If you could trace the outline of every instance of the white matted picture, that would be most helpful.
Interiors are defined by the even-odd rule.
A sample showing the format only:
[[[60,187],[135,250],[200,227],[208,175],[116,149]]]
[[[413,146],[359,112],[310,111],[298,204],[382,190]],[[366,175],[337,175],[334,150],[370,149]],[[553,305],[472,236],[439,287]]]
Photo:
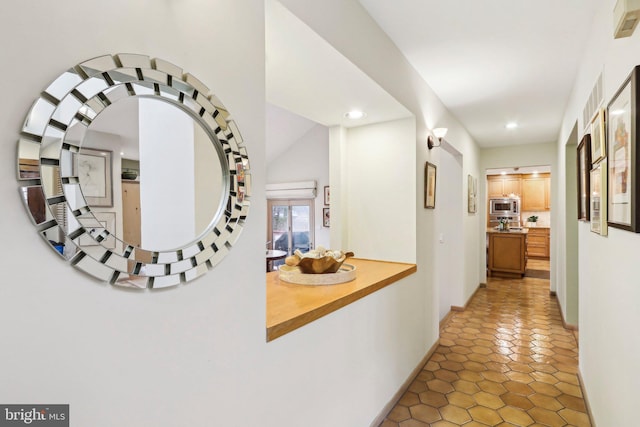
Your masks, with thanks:
[[[326,227],[330,227],[330,208],[323,208],[323,226]]]
[[[436,178],[437,166],[431,163],[426,162],[425,166],[424,187],[424,207],[428,209],[435,209],[436,185]]]
[[[606,145],[605,122],[605,109],[600,109],[594,118],[591,123],[591,135],[590,139],[591,147],[591,163],[594,165],[601,159],[606,156]]]
[[[468,175],[468,213],[477,213],[477,178],[475,178],[471,175]]]
[[[590,218],[591,222],[590,227],[592,232],[605,236],[608,234],[607,221],[607,159],[605,158],[598,163],[590,173]]]
[[[330,205],[330,188],[329,186],[325,186],[324,189],[324,204],[326,205]]]
[[[88,206],[113,207],[112,181],[112,152],[105,150],[82,148],[77,155],[77,174],[82,192]]]
[[[607,140],[607,158],[609,163],[608,176],[608,225],[614,227],[634,232],[640,232],[640,198],[638,197],[637,176],[640,165],[640,156],[638,156],[638,131],[637,104],[640,97],[638,93],[640,89],[640,67],[636,66],[608,105]]]

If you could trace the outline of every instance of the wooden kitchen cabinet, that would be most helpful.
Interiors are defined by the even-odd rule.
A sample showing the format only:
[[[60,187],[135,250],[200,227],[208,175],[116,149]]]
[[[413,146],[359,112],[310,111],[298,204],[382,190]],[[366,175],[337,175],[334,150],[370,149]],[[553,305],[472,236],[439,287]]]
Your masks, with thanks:
[[[492,175],[487,177],[487,189],[489,198],[503,197],[507,197],[512,194],[520,196],[522,191],[521,186],[521,175]]]
[[[528,228],[527,249],[528,257],[548,259],[550,258],[550,229],[541,227],[539,228]]]
[[[551,181],[550,176],[544,177],[545,181],[545,209],[550,211],[551,207],[551,192],[550,185]]]
[[[550,210],[550,178],[548,174],[541,174],[537,176],[531,175],[523,175],[522,180],[522,200],[521,211],[525,212],[534,211],[541,211]]]
[[[489,276],[517,277],[522,277],[525,272],[527,253],[527,232],[510,232],[488,231],[488,272]]]

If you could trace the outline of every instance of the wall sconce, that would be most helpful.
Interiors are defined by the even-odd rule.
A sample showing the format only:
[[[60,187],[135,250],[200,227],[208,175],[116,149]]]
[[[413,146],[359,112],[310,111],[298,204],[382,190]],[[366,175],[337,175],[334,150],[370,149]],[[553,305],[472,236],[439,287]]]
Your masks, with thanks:
[[[433,131],[434,136],[429,136],[427,141],[428,149],[430,150],[435,147],[439,147],[441,144],[444,137],[447,133],[448,129],[446,128],[434,128]],[[437,140],[437,145],[436,142],[436,138]]]

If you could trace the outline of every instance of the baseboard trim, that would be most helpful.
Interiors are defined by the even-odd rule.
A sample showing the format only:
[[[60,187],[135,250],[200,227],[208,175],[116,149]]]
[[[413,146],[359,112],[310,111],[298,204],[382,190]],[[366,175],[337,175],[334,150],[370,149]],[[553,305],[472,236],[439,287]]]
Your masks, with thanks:
[[[392,398],[373,421],[370,425],[370,427],[378,427],[385,420],[386,416],[393,408],[408,389],[411,384],[422,370],[423,368],[434,353],[439,345],[439,338],[433,345],[424,356]]]
[[[441,331],[445,326],[446,326],[454,312],[464,312],[467,308],[471,301],[475,296],[480,289],[488,287],[485,282],[481,282],[473,293],[466,302],[464,306],[456,306],[452,305],[449,312],[447,313],[439,323],[439,327]]]
[[[397,403],[404,394],[436,350],[439,345],[440,340],[438,339],[433,345],[422,359],[417,367],[415,368],[407,379],[370,425],[370,427],[378,427],[384,420],[386,416]],[[475,291],[468,299],[463,307],[457,306],[451,306],[450,310],[439,323],[439,328],[442,329],[447,324],[454,312],[462,312],[466,310],[470,302],[481,288],[486,288],[487,286],[485,282],[479,284]]]
[[[585,385],[579,367],[578,369],[577,376],[579,381],[585,403],[586,408],[587,410],[587,414],[590,420],[591,424],[592,427],[596,427],[596,426],[589,402],[588,396],[587,394]]]
[[[447,313],[439,323],[439,330],[442,331],[442,330],[448,323],[450,319],[453,315],[453,309]]]
[[[447,313],[439,323],[439,329],[442,330],[447,324],[452,316],[454,312],[464,312],[467,308],[469,304],[474,297],[476,295],[480,288],[486,288],[486,283],[480,283],[476,289],[466,302],[464,306],[456,306],[452,305],[449,312]]]
[[[557,298],[556,292],[552,291],[551,290],[550,294],[553,299],[555,299],[558,309],[560,313],[563,326],[565,329],[573,331],[578,331],[578,325],[569,324],[565,321],[564,314]]]

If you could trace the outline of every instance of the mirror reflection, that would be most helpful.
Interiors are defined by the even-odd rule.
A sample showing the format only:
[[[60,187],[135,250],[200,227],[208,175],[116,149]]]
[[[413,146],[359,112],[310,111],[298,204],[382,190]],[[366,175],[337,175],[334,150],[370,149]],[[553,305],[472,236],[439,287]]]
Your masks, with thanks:
[[[96,221],[121,241],[151,251],[163,251],[175,249],[195,240],[204,233],[217,215],[223,203],[224,187],[222,160],[205,129],[187,113],[177,106],[159,99],[140,97],[129,97],[119,101],[103,111],[89,126],[81,143],[81,150],[76,156],[77,175],[82,193],[93,214],[77,218],[88,231],[100,229]]]

